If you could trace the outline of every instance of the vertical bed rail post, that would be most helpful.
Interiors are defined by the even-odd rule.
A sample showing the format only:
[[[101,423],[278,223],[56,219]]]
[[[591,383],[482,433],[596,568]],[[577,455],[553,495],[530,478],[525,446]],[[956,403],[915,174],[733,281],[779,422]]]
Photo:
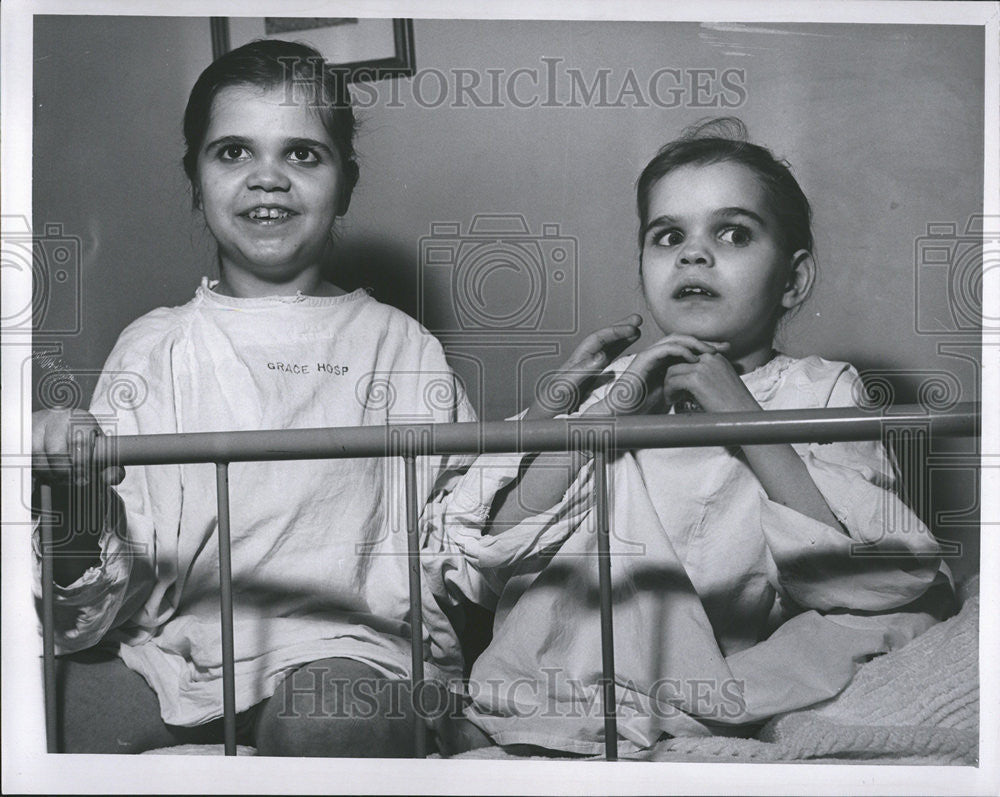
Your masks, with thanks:
[[[592,435],[591,440],[593,447],[597,518],[597,537],[603,682],[602,702],[604,715],[605,757],[607,761],[616,761],[618,757],[614,652],[612,602],[612,594],[607,467],[608,442],[606,433],[602,433],[599,443]]]
[[[49,484],[40,484],[40,544],[42,580],[43,672],[47,753],[59,753],[57,733],[57,702],[54,619],[54,594],[52,510],[52,492]]]
[[[228,462],[216,462],[216,470],[218,517],[218,531],[222,644],[224,734],[225,756],[236,756],[236,720],[235,697],[234,647],[232,589],[231,548]]]
[[[421,702],[420,698],[424,679],[423,654],[423,636],[420,555],[420,540],[419,536],[415,456],[408,451],[403,454],[405,469],[405,492],[407,527],[411,648],[411,701],[413,705],[414,721],[414,757],[426,758],[426,723],[420,712]]]

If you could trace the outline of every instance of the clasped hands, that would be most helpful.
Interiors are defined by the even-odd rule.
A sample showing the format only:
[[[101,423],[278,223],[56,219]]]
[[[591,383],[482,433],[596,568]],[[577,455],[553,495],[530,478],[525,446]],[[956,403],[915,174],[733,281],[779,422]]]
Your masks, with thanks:
[[[525,420],[549,418],[577,410],[584,396],[599,386],[613,380],[602,398],[583,411],[585,416],[610,416],[664,413],[681,400],[692,399],[706,412],[759,411],[760,406],[746,387],[735,367],[726,356],[731,344],[727,342],[701,340],[690,335],[675,333],[666,336],[635,356],[624,372],[616,377],[604,369],[640,337],[641,316],[634,313],[616,324],[600,329],[586,337],[559,370],[545,377]]]

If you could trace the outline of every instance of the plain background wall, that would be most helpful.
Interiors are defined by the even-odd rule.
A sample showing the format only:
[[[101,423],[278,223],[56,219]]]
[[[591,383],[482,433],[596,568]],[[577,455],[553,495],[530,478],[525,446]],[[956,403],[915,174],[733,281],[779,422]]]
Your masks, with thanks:
[[[516,412],[542,372],[557,365],[586,332],[644,307],[638,288],[634,179],[659,146],[698,118],[728,112],[743,118],[754,140],[787,159],[813,205],[821,279],[814,295],[778,338],[780,347],[794,355],[815,353],[885,375],[899,402],[923,396],[939,402],[978,399],[979,336],[951,317],[958,292],[976,290],[975,277],[959,274],[948,292],[947,269],[915,265],[916,249],[930,222],[955,222],[960,229],[982,208],[983,42],[979,28],[923,26],[550,22],[414,20],[417,69],[439,71],[420,79],[418,103],[413,80],[381,81],[359,96],[361,179],[342,227],[335,276],[345,287],[364,286],[438,330],[482,417],[494,420]],[[77,394],[88,397],[95,377],[122,327],[155,306],[184,303],[203,274],[216,277],[211,240],[191,206],[182,167],[181,117],[190,86],[212,58],[208,18],[35,17],[34,230],[53,224],[81,244],[81,267],[60,284],[50,280],[49,301],[35,349],[53,354],[34,363],[36,404],[53,400],[54,374],[72,374]],[[475,214],[521,214],[534,236],[552,224],[577,253],[553,292],[540,328],[509,331],[458,328],[449,321],[456,294],[438,282],[421,291],[421,240],[431,238],[431,224],[452,222],[466,232]],[[573,68],[590,84],[606,69],[612,102],[631,69],[648,102],[649,77],[660,68],[741,70],[745,100],[736,108],[691,107],[696,95],[687,89],[678,108],[566,106]],[[978,488],[967,441],[936,441],[932,452],[957,457],[934,469],[923,496],[931,511],[956,510],[959,516],[935,524],[937,532],[967,546],[958,571],[977,570]],[[514,108],[501,90],[501,107],[457,107],[457,69],[480,74],[479,95],[487,97],[488,70],[499,70],[504,82],[519,68],[546,74],[544,59],[557,59],[555,90],[561,107],[539,107],[549,87],[534,88],[522,76],[517,96],[537,99],[532,108]],[[507,271],[492,274],[481,287],[490,308],[515,309],[526,295],[525,275]],[[647,325],[645,343],[655,341],[658,331]],[[576,315],[575,327],[551,326]]]

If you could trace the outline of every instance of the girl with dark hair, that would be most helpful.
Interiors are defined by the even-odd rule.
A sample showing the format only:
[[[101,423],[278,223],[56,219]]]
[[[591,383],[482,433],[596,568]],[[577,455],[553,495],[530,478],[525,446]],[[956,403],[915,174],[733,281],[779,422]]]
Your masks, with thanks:
[[[346,212],[358,174],[353,147],[354,120],[346,88],[317,52],[304,45],[259,40],[224,55],[204,71],[191,93],[184,119],[187,170],[195,202],[218,245],[219,280],[203,282],[187,305],[154,310],[126,328],[108,359],[88,414],[48,411],[34,415],[34,450],[43,460],[71,456],[76,480],[96,491],[103,520],[97,534],[86,534],[69,513],[55,567],[61,703],[60,742],[65,752],[135,752],[184,742],[221,741],[222,681],[214,468],[205,464],[132,467],[92,475],[84,472],[93,440],[103,432],[141,434],[374,425],[397,421],[456,422],[475,418],[435,339],[408,316],[357,291],[348,294],[322,277],[336,220]],[[422,634],[431,684],[462,674],[461,652],[450,624],[429,593],[424,598],[424,628],[411,627],[399,458],[236,463],[230,467],[236,692],[239,740],[266,755],[404,756],[412,754],[412,707],[408,691],[411,633]],[[142,380],[145,399],[123,406],[111,387],[116,373]],[[418,501],[427,496],[443,461],[435,456],[419,467]],[[55,483],[63,506],[68,507],[68,487],[55,468],[38,467],[36,477]]]
[[[893,492],[894,466],[878,441],[613,451],[610,472],[612,583],[619,745],[623,754],[654,745],[661,735],[747,734],[770,716],[834,696],[849,682],[856,664],[904,643],[941,617],[934,600],[951,589],[936,540]],[[649,311],[664,337],[636,355],[618,356],[639,337],[641,318],[634,316],[588,337],[526,415],[531,419],[566,412],[614,433],[614,419],[628,415],[704,411],[716,413],[853,406],[859,391],[858,374],[849,364],[811,356],[795,358],[774,350],[773,342],[778,319],[807,300],[816,277],[808,202],[787,166],[762,147],[747,142],[741,121],[726,119],[703,123],[661,148],[637,181],[641,283]],[[448,532],[489,580],[497,601],[494,639],[472,668],[463,744],[527,744],[581,755],[603,753],[602,670],[592,463],[580,452],[478,462],[484,491],[453,494]]]

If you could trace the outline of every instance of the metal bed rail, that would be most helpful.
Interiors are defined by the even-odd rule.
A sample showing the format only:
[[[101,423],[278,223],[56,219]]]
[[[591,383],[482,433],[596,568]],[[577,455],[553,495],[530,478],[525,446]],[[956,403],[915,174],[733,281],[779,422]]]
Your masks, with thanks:
[[[421,580],[415,457],[429,455],[586,450],[594,457],[603,680],[602,689],[606,760],[617,760],[609,505],[606,473],[609,455],[617,450],[883,439],[887,429],[916,426],[939,438],[979,435],[980,406],[964,402],[944,411],[930,411],[921,405],[900,405],[871,412],[852,408],[609,418],[440,424],[418,423],[381,426],[129,436],[101,438],[94,450],[93,467],[201,463],[215,463],[217,489],[223,673],[224,738],[226,755],[236,755],[235,695],[228,471],[231,462],[399,456],[404,461],[411,630],[411,694],[416,695],[423,678]],[[43,484],[41,498],[43,669],[48,752],[57,752],[57,719],[52,550],[51,491]],[[426,725],[414,711],[414,747],[417,758],[426,756]]]

